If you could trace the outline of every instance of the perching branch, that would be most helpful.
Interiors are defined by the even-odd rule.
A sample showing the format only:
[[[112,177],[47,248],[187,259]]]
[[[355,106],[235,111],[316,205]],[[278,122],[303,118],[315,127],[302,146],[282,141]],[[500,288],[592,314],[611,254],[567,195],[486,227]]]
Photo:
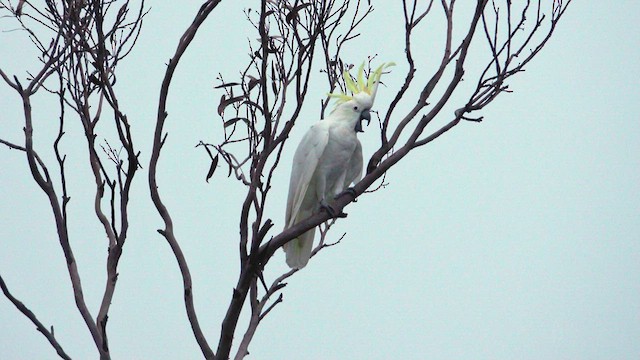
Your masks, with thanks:
[[[250,286],[250,292],[251,316],[247,329],[245,332],[234,359],[238,360],[242,359],[249,354],[248,348],[261,321],[279,304],[283,302],[283,294],[279,291],[287,287],[285,281],[299,271],[299,269],[291,269],[275,279],[269,287],[265,286],[265,292],[262,297],[258,298],[258,291],[257,278],[254,279]],[[335,242],[327,244],[325,240],[329,229],[335,223],[335,219],[323,224],[320,228],[321,235],[318,245],[312,250],[311,257],[315,256],[323,249],[337,244],[344,238],[345,234]],[[271,298],[278,293],[278,297],[274,300]]]

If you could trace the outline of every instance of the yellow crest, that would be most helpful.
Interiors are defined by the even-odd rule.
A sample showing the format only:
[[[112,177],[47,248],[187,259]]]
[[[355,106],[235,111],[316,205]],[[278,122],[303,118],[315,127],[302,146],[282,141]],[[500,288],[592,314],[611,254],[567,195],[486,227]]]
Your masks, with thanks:
[[[365,81],[364,74],[364,61],[358,69],[357,77],[354,79],[346,69],[343,74],[347,90],[352,94],[342,93],[329,93],[328,96],[337,99],[337,105],[353,99],[353,95],[360,93],[365,93],[368,95],[373,97],[377,88],[377,84],[380,80],[382,73],[384,69],[396,65],[393,62],[381,64],[376,70],[371,73]]]

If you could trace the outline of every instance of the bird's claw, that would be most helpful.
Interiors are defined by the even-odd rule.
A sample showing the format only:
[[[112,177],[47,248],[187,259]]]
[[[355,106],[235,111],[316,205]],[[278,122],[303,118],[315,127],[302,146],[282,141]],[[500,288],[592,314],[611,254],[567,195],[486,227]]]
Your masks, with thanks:
[[[335,209],[328,204],[325,200],[321,200],[320,205],[321,210],[323,210],[328,213],[331,217],[335,217],[336,212]]]
[[[353,198],[354,199],[353,202],[357,202],[357,194],[354,188],[352,187],[348,187],[343,191],[335,196],[334,199],[337,199],[341,197],[346,194],[350,194]]]
[[[331,218],[343,218],[347,217],[347,214],[341,211],[337,214],[336,211],[333,207],[326,203],[323,199],[320,203],[320,209],[326,211]]]

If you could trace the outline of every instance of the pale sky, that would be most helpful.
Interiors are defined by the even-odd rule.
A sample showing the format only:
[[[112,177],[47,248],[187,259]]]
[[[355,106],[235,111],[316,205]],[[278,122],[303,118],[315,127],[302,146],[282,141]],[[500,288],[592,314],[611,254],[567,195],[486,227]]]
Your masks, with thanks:
[[[550,42],[525,70],[509,83],[513,93],[503,95],[482,112],[483,123],[465,123],[407,157],[387,175],[388,187],[364,196],[345,210],[350,217],[340,221],[328,236],[334,240],[347,233],[340,245],[324,250],[288,282],[282,302],[271,312],[258,329],[247,359],[640,359],[640,61],[639,2],[633,1],[601,2],[574,1]],[[215,111],[221,94],[213,89],[218,72],[231,79],[247,59],[246,38],[255,38],[240,10],[250,3],[226,1],[210,17],[180,64],[170,93],[167,144],[159,164],[160,191],[174,219],[176,233],[191,268],[198,317],[211,345],[217,344],[221,322],[238,275],[237,234],[243,187],[220,171],[209,184],[203,182],[210,163],[205,152],[193,147],[201,140],[213,142],[219,135],[221,121]],[[120,277],[107,325],[112,359],[201,359],[184,310],[180,273],[169,246],[155,230],[163,226],[148,196],[147,171],[160,82],[169,57],[200,4],[191,1],[153,3],[137,47],[121,67],[118,83],[123,109],[130,119],[144,169],[137,174],[131,208],[132,225],[119,269]],[[72,359],[96,359],[98,354],[74,304],[70,283],[46,198],[29,175],[24,154],[0,146],[0,272],[13,294],[29,306],[46,326],[54,325],[56,337]],[[79,123],[70,121],[63,146],[76,173],[69,178],[71,238],[90,311],[97,313],[105,279],[106,240],[91,210],[92,190]],[[399,64],[384,78],[387,88],[380,88],[375,107],[385,110],[404,78],[399,4],[379,1],[359,37],[345,53],[355,64],[372,54]],[[31,323],[3,296],[0,300],[0,360],[58,359],[53,349]],[[267,211],[276,224],[270,236],[281,230],[293,147],[318,116],[316,105],[306,107],[282,160]],[[21,78],[36,67],[20,33],[0,32],[0,68]],[[19,143],[23,141],[21,107],[18,96],[3,84],[0,89],[0,138]],[[43,95],[34,98],[36,148],[52,163],[50,148],[57,126],[56,109]],[[422,61],[419,76],[431,75],[427,65],[442,54],[427,41],[434,36],[427,27],[424,42],[416,42],[415,56]],[[378,139],[373,124],[360,136],[366,158],[376,147]],[[287,269],[280,250],[267,268],[267,282]],[[320,76],[310,93],[310,103],[317,104],[327,91]],[[15,28],[9,18],[0,18],[0,30]],[[240,340],[247,321],[243,316],[236,338]],[[451,119],[453,106],[438,121]]]

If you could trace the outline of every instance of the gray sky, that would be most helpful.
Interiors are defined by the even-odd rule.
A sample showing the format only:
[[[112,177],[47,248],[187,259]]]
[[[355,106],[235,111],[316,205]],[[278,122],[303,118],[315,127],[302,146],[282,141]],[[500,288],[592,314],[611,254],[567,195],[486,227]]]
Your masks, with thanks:
[[[387,188],[364,196],[346,209],[350,216],[335,227],[332,238],[348,233],[339,245],[325,250],[287,283],[283,300],[258,328],[249,359],[636,359],[640,358],[640,96],[640,36],[637,21],[640,5],[636,1],[602,2],[575,1],[547,47],[510,85],[514,93],[505,94],[483,111],[484,123],[465,123],[410,156],[389,173]],[[174,218],[176,232],[192,269],[195,300],[204,332],[214,344],[237,276],[237,223],[243,186],[218,175],[209,185],[203,181],[209,164],[207,155],[193,146],[200,140],[213,141],[219,136],[220,120],[215,111],[220,94],[212,89],[218,72],[231,79],[247,58],[246,38],[257,36],[242,29],[242,4],[223,2],[197,37],[176,74],[169,101],[168,142],[160,162],[160,190]],[[146,178],[159,86],[167,61],[199,3],[165,2],[151,5],[137,49],[123,65],[118,81],[122,105],[129,117],[145,169],[137,175],[131,207],[132,226],[119,269],[120,276],[109,318],[110,347],[114,359],[197,359],[201,356],[185,315],[180,274],[168,245],[155,231],[162,225],[149,199]],[[29,176],[23,154],[0,147],[0,272],[15,295],[31,308],[45,325],[54,325],[56,336],[73,359],[97,358],[97,353],[74,305],[70,284],[46,199]],[[69,152],[69,164],[79,172],[69,178],[71,235],[90,310],[97,312],[105,276],[106,240],[90,210],[91,183],[83,150],[78,123],[70,123],[63,147]],[[345,54],[356,63],[376,52],[380,61],[397,61],[376,99],[376,108],[385,109],[404,77],[399,6],[380,2],[359,38]],[[0,359],[56,359],[55,352],[29,322],[3,297],[0,301]],[[307,107],[282,161],[272,199],[267,208],[277,231],[282,227],[292,148],[318,116],[316,107]],[[0,68],[23,78],[26,70],[34,68],[20,35],[12,31],[0,33]],[[0,138],[22,142],[22,119],[17,95],[0,85]],[[40,95],[34,99],[36,147],[48,151],[56,125],[50,102]],[[442,55],[425,39],[416,50],[421,76],[431,75],[426,64]],[[366,157],[375,149],[377,139],[373,125],[360,136]],[[266,276],[272,277],[286,270],[283,253],[278,252]],[[328,91],[319,85],[310,96],[313,105]],[[0,29],[13,28],[8,19],[0,19]]]

